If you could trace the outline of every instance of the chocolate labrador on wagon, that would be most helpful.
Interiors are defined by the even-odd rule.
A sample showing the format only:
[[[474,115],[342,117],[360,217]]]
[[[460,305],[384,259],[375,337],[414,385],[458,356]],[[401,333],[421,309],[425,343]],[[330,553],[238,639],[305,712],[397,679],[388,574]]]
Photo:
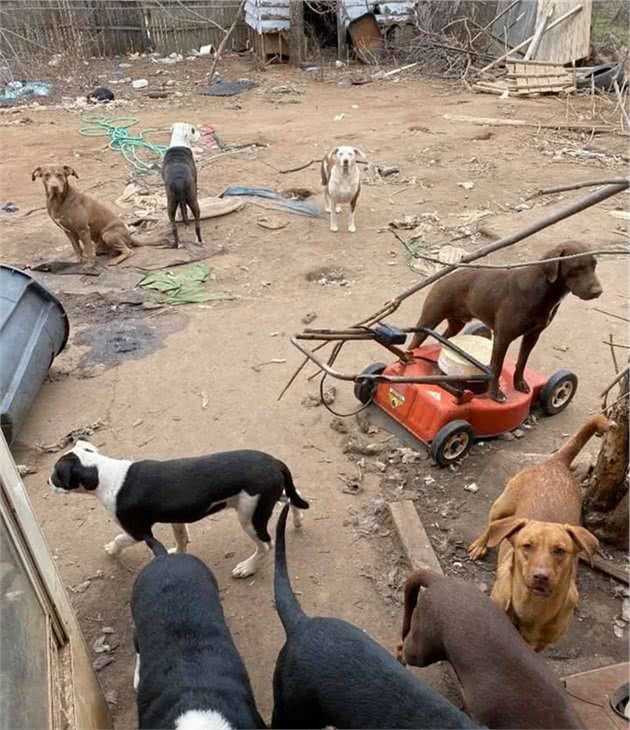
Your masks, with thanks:
[[[542,259],[560,259],[577,254],[587,254],[578,258],[545,262],[532,266],[513,269],[462,269],[436,282],[427,296],[417,327],[436,328],[444,319],[449,322],[444,337],[453,337],[472,319],[479,319],[494,332],[494,338],[490,368],[495,376],[488,394],[499,402],[506,399],[498,387],[505,356],[511,343],[522,335],[521,344],[514,376],[514,388],[526,394],[530,389],[523,377],[528,358],[541,333],[551,322],[563,298],[570,293],[586,301],[601,296],[602,286],[595,272],[597,261],[584,243],[569,241],[553,247]],[[409,351],[417,348],[428,336],[418,332],[411,340]]]

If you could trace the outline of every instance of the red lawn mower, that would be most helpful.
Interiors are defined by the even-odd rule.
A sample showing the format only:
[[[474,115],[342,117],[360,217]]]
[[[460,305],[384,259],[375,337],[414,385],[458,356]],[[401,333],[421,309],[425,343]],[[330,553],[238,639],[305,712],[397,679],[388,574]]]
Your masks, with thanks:
[[[527,367],[525,371],[525,379],[531,389],[529,393],[520,392],[512,386],[516,362],[506,357],[500,379],[500,387],[507,398],[500,403],[486,395],[493,375],[488,367],[456,344],[433,331],[423,328],[400,329],[384,323],[345,330],[309,329],[291,339],[292,343],[324,372],[320,386],[322,393],[325,376],[355,382],[354,393],[364,409],[373,404],[402,426],[429,449],[434,461],[441,467],[449,466],[463,457],[476,440],[490,438],[515,429],[525,421],[536,402],[546,415],[554,415],[565,409],[576,393],[578,380],[574,373],[566,369],[558,370],[548,378]],[[389,365],[380,362],[369,365],[359,374],[341,373],[332,367],[343,345],[351,341],[374,340],[397,356],[397,360]],[[467,375],[446,375],[438,365],[441,353],[450,353],[469,366]],[[303,340],[336,341],[332,356],[325,363],[302,344]],[[402,351],[408,333],[425,332],[438,342],[425,344],[410,352]],[[490,331],[480,323],[473,323],[463,330],[465,334],[489,337]]]

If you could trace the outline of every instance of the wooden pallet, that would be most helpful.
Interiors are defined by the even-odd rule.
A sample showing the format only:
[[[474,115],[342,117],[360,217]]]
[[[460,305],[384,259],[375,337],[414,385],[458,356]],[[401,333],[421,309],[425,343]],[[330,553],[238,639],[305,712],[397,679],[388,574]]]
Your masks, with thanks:
[[[563,92],[567,93],[575,90],[575,81],[572,73],[561,64],[545,61],[508,59],[506,63],[508,72],[507,76],[509,93],[517,96],[537,93],[558,93]]]
[[[544,61],[509,59],[506,62],[508,72],[506,77],[495,81],[486,81],[482,80],[474,84],[473,88],[478,91],[500,95],[519,96],[526,96],[544,93],[570,93],[576,90],[575,76],[572,70],[566,68],[561,64]]]

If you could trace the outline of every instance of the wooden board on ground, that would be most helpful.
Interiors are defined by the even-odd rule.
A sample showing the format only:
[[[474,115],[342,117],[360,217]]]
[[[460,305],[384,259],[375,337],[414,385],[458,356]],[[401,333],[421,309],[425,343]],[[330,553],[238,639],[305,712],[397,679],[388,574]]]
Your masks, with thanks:
[[[442,568],[432,547],[428,536],[417,513],[414,503],[410,499],[397,502],[389,503],[389,510],[404,550],[405,554],[413,569],[420,568],[428,568],[438,573],[443,574]]]
[[[573,706],[588,730],[597,730],[604,728],[623,730],[628,727],[627,721],[617,715],[613,710],[610,703],[610,698],[621,685],[627,683],[630,666],[626,662],[568,676],[562,680],[571,699]]]
[[[508,87],[510,94],[520,96],[538,93],[558,93],[563,92],[567,93],[576,89],[573,74],[560,64],[543,61],[529,61],[509,58],[506,62],[508,73]]]
[[[560,13],[564,13],[579,5],[583,6],[581,11],[568,19],[562,24],[545,32],[536,51],[535,58],[541,60],[549,61],[564,64],[573,62],[589,56],[590,48],[592,8],[592,0],[546,0],[538,0],[536,23],[537,29],[552,5],[555,5],[555,10],[552,20],[557,17]]]

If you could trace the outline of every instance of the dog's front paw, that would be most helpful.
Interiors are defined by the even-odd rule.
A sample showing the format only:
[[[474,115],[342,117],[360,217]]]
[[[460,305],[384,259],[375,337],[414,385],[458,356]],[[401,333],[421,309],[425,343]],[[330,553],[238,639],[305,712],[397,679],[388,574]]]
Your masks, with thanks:
[[[478,540],[476,540],[472,543],[471,543],[468,549],[468,554],[471,560],[475,561],[480,559],[484,557],[487,553],[487,548],[485,544]]]
[[[247,559],[236,565],[232,572],[232,576],[235,578],[244,578],[248,577],[252,575],[256,572],[256,564],[251,561]]]
[[[338,214],[342,212],[342,209],[340,205],[337,205],[335,209],[337,214]]]
[[[118,546],[115,541],[111,541],[104,546],[104,550],[108,555],[113,557],[119,554],[119,550]]]
[[[348,226],[348,232],[353,233],[357,232],[356,231],[356,226],[353,224],[352,224]]]
[[[525,393],[529,393],[531,389],[530,388],[524,379],[525,378],[521,378],[521,379],[515,381],[514,384],[515,389],[521,392]]]
[[[338,232],[338,230],[339,230],[337,225],[331,225],[330,227],[330,231],[333,232]]]

